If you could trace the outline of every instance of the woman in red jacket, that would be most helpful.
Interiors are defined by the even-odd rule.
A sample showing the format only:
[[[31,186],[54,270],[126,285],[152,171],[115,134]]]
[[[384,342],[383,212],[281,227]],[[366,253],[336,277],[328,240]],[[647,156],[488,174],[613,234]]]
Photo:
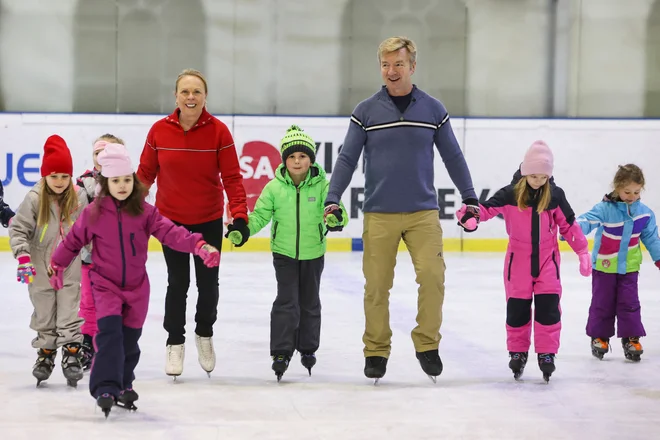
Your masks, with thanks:
[[[156,122],[149,131],[141,157],[137,175],[140,181],[149,188],[157,179],[156,206],[162,215],[192,232],[201,233],[206,242],[221,251],[223,235],[223,190],[227,192],[233,224],[227,229],[240,231],[248,238],[246,194],[232,135],[225,124],[206,111],[207,84],[204,76],[196,70],[186,69],[178,77],[175,84],[176,110],[170,115]],[[182,373],[185,349],[186,300],[190,282],[190,255],[162,246],[168,270],[168,286],[166,296],[164,327],[168,333],[167,346],[166,375],[177,376]],[[212,342],[213,326],[216,320],[219,294],[218,283],[218,268],[207,268],[198,257],[193,257],[198,290],[195,337],[200,365],[209,375],[215,366],[215,355]]]

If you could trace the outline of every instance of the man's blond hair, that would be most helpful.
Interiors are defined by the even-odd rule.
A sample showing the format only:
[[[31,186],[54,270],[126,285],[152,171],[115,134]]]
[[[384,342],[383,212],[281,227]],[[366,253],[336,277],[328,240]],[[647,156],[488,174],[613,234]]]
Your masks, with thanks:
[[[416,59],[417,51],[415,43],[410,39],[406,37],[400,36],[398,37],[391,37],[385,40],[379,45],[378,50],[378,59],[380,63],[382,57],[386,54],[398,51],[403,48],[405,48],[409,55],[409,59],[411,64],[415,63]]]

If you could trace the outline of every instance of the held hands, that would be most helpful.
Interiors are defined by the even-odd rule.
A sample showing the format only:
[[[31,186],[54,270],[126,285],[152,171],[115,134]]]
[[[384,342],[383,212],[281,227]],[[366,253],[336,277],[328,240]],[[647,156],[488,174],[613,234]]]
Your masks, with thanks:
[[[200,240],[196,245],[194,255],[199,256],[207,267],[215,267],[219,266],[220,260],[220,253],[218,249],[208,244],[204,240]]]
[[[31,261],[30,255],[25,254],[17,257],[19,264],[17,270],[17,281],[21,283],[28,284],[32,283],[33,279],[36,274],[36,271]]]
[[[245,220],[241,218],[235,218],[232,224],[227,225],[227,232],[224,237],[227,238],[237,247],[242,247],[248,240],[250,236],[250,231]]]
[[[337,232],[343,230],[342,221],[343,223],[343,211],[338,204],[330,204],[325,207],[324,212],[324,221],[329,232],[330,231]]]
[[[592,271],[592,265],[590,256],[588,252],[585,252],[578,255],[580,264],[579,269],[581,276],[587,277],[591,275]]]
[[[480,219],[480,210],[478,201],[475,199],[465,199],[460,209],[457,211],[456,216],[458,220],[458,225],[462,227],[464,231],[469,233],[477,230]]]

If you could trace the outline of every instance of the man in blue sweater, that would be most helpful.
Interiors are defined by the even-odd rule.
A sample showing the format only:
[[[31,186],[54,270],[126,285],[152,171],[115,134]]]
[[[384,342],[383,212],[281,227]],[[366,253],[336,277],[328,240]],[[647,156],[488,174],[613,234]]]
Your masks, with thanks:
[[[366,325],[364,334],[365,376],[377,380],[384,376],[391,349],[391,330],[389,322],[389,292],[393,285],[394,271],[399,243],[402,238],[411,256],[419,284],[417,325],[411,332],[417,357],[423,370],[434,380],[442,371],[442,363],[438,353],[444,296],[445,267],[438,200],[434,185],[433,147],[435,143],[451,179],[460,191],[463,202],[469,208],[459,222],[465,230],[469,219],[474,231],[479,219],[479,205],[466,162],[451,127],[448,113],[441,102],[417,88],[410,79],[416,68],[416,48],[414,42],[404,37],[394,37],[381,42],[378,54],[384,86],[373,96],[359,103],[353,112],[346,137],[332,173],[325,212],[341,218],[340,199],[350,182],[360,156],[364,149],[365,175],[363,238],[363,272],[366,280],[364,303]]]

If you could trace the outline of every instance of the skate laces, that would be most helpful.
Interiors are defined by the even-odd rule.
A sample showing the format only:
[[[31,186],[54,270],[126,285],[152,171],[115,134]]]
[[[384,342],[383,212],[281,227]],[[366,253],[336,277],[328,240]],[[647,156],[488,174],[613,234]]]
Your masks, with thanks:
[[[169,345],[167,354],[168,356],[168,361],[172,362],[180,363],[182,359],[182,356],[183,350],[177,346],[170,346]]]
[[[627,342],[626,345],[627,345],[632,348],[633,348],[637,351],[643,350],[639,341],[639,337],[630,337]]]
[[[199,346],[201,353],[204,358],[209,358],[213,357],[212,339],[210,338],[204,338],[200,337],[199,342]]]
[[[543,353],[538,355],[538,359],[539,363],[552,363],[554,355],[549,353]]]

